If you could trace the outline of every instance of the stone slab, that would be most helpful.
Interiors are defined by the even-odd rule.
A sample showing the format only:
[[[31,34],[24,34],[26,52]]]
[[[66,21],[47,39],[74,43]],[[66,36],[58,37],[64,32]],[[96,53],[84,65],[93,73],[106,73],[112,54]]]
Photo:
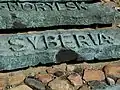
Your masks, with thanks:
[[[97,61],[113,59],[119,59],[120,57],[120,29],[114,29],[110,28],[112,29],[106,29],[100,30],[102,29],[90,30],[81,30],[77,29],[65,30],[51,30],[32,33],[11,34],[0,35],[0,70],[11,70],[25,67],[38,65],[40,62],[41,64],[56,63],[65,62],[76,59],[78,61],[88,61],[93,60]],[[74,59],[68,58],[72,56],[72,55],[76,57],[75,58],[71,57]]]
[[[74,2],[70,1],[72,2],[0,2],[0,29],[17,28],[25,28],[44,27],[56,26],[67,25],[82,25],[101,24],[113,24],[118,22],[119,24],[120,20],[120,12],[119,12],[112,8],[105,6],[104,5],[100,3],[96,3],[88,4],[77,2],[78,1]]]

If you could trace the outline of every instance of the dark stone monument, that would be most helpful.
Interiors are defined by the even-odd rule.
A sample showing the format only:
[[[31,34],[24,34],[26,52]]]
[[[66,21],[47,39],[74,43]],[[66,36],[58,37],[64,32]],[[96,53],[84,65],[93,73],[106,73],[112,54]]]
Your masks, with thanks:
[[[26,33],[20,34],[13,34],[1,35],[0,38],[0,70],[12,70],[14,69],[37,65],[41,63],[41,64],[56,63],[64,62],[72,60],[83,61],[95,60],[98,61],[113,59],[119,59],[120,57],[120,29],[106,29],[102,30],[98,29],[94,30],[80,30],[75,29],[71,30],[53,30],[38,32],[30,34]],[[67,58],[69,57],[73,57],[71,59]]]
[[[18,28],[25,28],[44,27],[56,26],[65,25],[83,25],[102,24],[108,24],[119,23],[120,21],[120,13],[114,9],[103,5],[104,4],[98,3],[89,3],[79,2],[79,0],[69,1],[69,2],[65,0],[60,0],[58,3],[56,0],[52,2],[48,2],[50,0],[45,0],[46,2],[43,2],[40,0],[37,2],[27,2],[20,0],[22,1],[12,2],[0,2],[0,29],[8,29],[13,28],[11,29]]]

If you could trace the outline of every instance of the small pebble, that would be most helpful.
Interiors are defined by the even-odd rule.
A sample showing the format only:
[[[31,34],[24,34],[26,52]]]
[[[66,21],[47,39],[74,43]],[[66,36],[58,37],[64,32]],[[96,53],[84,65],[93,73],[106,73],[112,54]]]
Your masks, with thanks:
[[[53,74],[58,77],[59,77],[63,75],[64,73],[61,71],[57,71]]]
[[[110,85],[114,85],[115,83],[115,82],[112,78],[108,77],[106,79],[108,84]]]
[[[34,89],[42,90],[46,90],[45,87],[45,85],[41,82],[38,80],[33,78],[27,77],[26,79],[25,77],[24,83]]]

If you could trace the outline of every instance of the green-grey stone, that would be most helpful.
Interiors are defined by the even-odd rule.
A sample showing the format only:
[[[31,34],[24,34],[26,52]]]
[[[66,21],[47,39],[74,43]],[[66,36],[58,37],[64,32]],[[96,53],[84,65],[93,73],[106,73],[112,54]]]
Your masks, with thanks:
[[[120,23],[120,13],[114,9],[103,5],[104,4],[98,3],[87,4],[75,1],[74,2],[70,1],[71,2],[1,2],[0,5],[0,29],[15,28],[25,28],[44,27],[56,26],[67,25],[84,25],[101,24],[111,24]]]
[[[82,61],[87,61],[92,60],[99,61],[106,60],[106,61],[111,59],[115,60],[120,58],[120,34],[120,30],[119,28],[109,29],[111,28],[107,29],[85,30],[74,29],[68,30],[52,30],[44,31],[33,33],[13,34],[0,35],[0,70],[10,70],[32,66],[38,65],[39,63],[44,64],[55,63],[59,63],[73,60]],[[68,58],[71,57],[72,55],[72,58]]]
[[[110,86],[105,87],[107,88],[101,89],[99,88],[94,90],[120,90],[120,85],[114,85]]]

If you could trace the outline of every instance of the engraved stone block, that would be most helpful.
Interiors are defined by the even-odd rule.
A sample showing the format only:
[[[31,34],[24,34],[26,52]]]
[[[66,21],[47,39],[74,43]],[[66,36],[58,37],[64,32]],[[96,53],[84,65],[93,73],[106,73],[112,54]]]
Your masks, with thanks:
[[[120,23],[120,13],[114,9],[103,5],[101,3],[97,3],[87,4],[76,1],[70,1],[68,2],[0,2],[0,29],[13,28],[24,28],[43,27],[55,26],[64,25],[83,25],[100,24],[107,24]]]
[[[11,70],[25,67],[38,65],[39,63],[43,64],[52,63],[57,63],[69,61],[73,60],[82,61],[94,60],[97,61],[113,59],[119,59],[120,57],[120,29],[116,28],[117,29],[112,29],[108,28],[110,29],[98,30],[100,29],[92,30],[81,30],[77,29],[69,30],[52,30],[39,32],[33,33],[14,34],[0,35],[0,70]]]

